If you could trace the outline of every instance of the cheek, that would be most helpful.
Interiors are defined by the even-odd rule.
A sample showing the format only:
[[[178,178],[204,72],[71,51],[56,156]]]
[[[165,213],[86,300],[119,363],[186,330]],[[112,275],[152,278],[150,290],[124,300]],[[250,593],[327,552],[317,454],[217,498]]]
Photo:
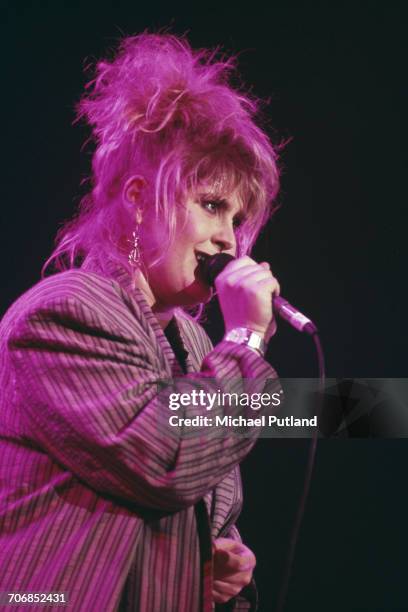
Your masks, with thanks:
[[[188,209],[184,218],[184,227],[181,225],[180,233],[183,237],[188,236],[192,242],[199,242],[207,238],[211,231],[212,225],[214,221],[200,206],[194,205],[192,209]]]
[[[163,250],[163,245],[168,245],[168,238],[163,227],[161,228],[156,225],[158,224],[152,224],[146,223],[146,228],[140,237],[140,246],[142,251],[145,255],[148,262],[157,257]]]

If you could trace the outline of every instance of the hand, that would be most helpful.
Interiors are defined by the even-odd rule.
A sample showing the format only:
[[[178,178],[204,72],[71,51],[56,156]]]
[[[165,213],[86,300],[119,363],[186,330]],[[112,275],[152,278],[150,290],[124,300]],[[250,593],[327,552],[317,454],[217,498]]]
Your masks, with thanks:
[[[218,604],[225,603],[238,594],[251,581],[252,575],[256,562],[256,558],[250,549],[240,542],[229,538],[219,538],[214,541],[213,555],[214,553],[214,571],[213,594],[214,602]]]
[[[279,283],[272,274],[269,264],[265,262],[258,264],[249,257],[245,256],[231,261],[217,277],[215,283],[224,320],[226,331],[239,327],[244,327],[256,332],[268,340],[277,329],[273,319],[272,306],[272,294],[279,295],[280,291]]]

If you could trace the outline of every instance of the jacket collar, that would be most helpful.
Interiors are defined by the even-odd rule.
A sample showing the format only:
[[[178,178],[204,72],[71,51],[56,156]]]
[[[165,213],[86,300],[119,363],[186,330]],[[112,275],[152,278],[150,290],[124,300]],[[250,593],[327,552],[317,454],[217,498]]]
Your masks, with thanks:
[[[84,262],[81,267],[85,271],[89,271],[114,280],[127,292],[136,300],[145,318],[148,322],[153,330],[160,347],[171,369],[171,375],[175,376],[184,375],[172,348],[156,316],[149,305],[143,293],[139,288],[135,286],[131,275],[126,266],[118,261],[108,260],[102,266],[98,260],[87,258]],[[188,348],[188,336],[183,321],[183,317],[176,312],[173,318],[178,331],[181,343],[183,348],[186,352],[186,365],[188,373],[197,371],[197,364],[193,363]]]

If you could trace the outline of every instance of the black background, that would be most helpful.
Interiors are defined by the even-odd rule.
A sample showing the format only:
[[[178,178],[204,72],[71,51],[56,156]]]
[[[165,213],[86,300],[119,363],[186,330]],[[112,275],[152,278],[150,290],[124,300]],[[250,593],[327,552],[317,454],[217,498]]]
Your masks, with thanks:
[[[407,25],[403,2],[303,2],[203,3],[103,1],[2,2],[2,102],[1,127],[4,176],[1,213],[2,311],[21,293],[38,280],[41,266],[51,251],[54,235],[61,222],[70,217],[82,192],[80,182],[89,172],[89,154],[79,152],[88,133],[83,126],[72,127],[73,107],[86,83],[83,66],[115,46],[120,36],[169,25],[174,33],[188,32],[193,47],[222,46],[226,50],[240,55],[240,74],[258,96],[271,99],[267,114],[273,140],[292,139],[281,154],[282,173],[281,208],[256,244],[255,257],[269,261],[286,297],[317,322],[325,350],[328,374],[333,377],[404,377],[407,373],[405,354],[405,272],[403,268],[406,225],[406,141],[404,129],[407,105]],[[407,513],[405,466],[407,455],[405,440],[326,440],[319,443],[314,477],[299,542],[286,611],[408,610],[405,588],[407,531],[405,524]],[[246,498],[240,524],[245,540],[257,553],[261,611],[273,611],[282,573],[283,560],[302,483],[309,442],[262,440],[242,465]],[[267,355],[282,376],[316,376],[316,362],[312,342],[282,323]]]

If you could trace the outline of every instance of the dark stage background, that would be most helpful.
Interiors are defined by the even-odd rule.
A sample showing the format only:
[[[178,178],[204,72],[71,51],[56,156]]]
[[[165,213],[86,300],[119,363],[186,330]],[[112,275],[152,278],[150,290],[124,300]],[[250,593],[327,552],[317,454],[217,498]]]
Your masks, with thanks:
[[[71,215],[82,191],[79,184],[89,171],[90,155],[79,151],[88,133],[83,126],[72,127],[73,107],[85,83],[82,67],[114,46],[120,35],[168,26],[176,33],[188,31],[193,47],[222,45],[226,50],[240,54],[240,73],[258,96],[272,98],[266,114],[274,141],[292,138],[281,155],[282,175],[281,208],[257,244],[255,257],[270,261],[285,296],[317,322],[325,348],[328,374],[333,377],[406,377],[406,317],[404,253],[406,226],[406,140],[404,132],[407,103],[407,26],[403,2],[329,2],[209,3],[102,1],[76,2],[72,1],[2,2],[2,111],[1,126],[4,175],[1,213],[2,311],[21,293],[39,279],[40,267],[50,252],[57,226]],[[408,455],[405,440],[344,439],[319,441],[311,493],[301,531],[286,611],[391,611],[408,609],[405,587],[407,536],[406,462]],[[244,539],[255,551],[259,562],[256,571],[262,612],[273,611],[282,573],[283,561],[303,480],[309,441],[262,440],[242,465],[246,498],[240,524]],[[316,376],[316,362],[312,342],[282,323],[267,355],[282,376]],[[216,338],[220,329],[210,331]]]

